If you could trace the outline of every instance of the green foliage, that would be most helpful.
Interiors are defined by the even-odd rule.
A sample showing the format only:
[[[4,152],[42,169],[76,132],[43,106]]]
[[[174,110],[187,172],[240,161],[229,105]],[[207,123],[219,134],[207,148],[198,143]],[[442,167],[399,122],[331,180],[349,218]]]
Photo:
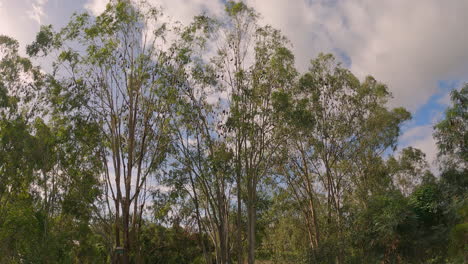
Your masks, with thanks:
[[[444,161],[450,166],[456,165],[466,169],[468,160],[468,101],[468,84],[465,84],[459,91],[453,90],[451,94],[451,98],[453,106],[448,108],[445,113],[445,118],[434,127],[435,131],[434,135],[437,140],[437,144],[439,149],[439,156],[448,158]]]
[[[192,234],[184,230],[178,226],[173,226],[172,228],[168,228],[158,225],[148,223],[143,228],[141,236],[142,236],[141,241],[142,251],[145,252],[141,263],[153,263],[176,264],[180,263],[193,264],[199,264],[204,263],[201,250],[198,246],[198,242],[197,234]]]
[[[50,49],[55,45],[58,43],[54,43],[55,39],[55,36],[53,31],[52,30],[52,25],[48,25],[46,26],[41,26],[39,33],[36,35],[36,39],[35,40],[32,44],[27,46],[26,51],[29,56],[46,56],[49,52]]]
[[[234,17],[238,15],[243,12],[252,12],[254,11],[242,2],[230,1],[228,1],[225,7],[225,10],[228,15],[232,17]]]
[[[463,263],[466,259],[466,253],[468,249],[467,247],[468,241],[468,205],[465,199],[465,203],[462,208],[460,208],[458,213],[462,218],[464,222],[457,224],[451,229],[450,234],[450,240],[449,253],[452,259],[457,263]]]
[[[378,262],[391,263],[395,262],[399,259],[403,258],[404,252],[410,250],[404,236],[414,228],[415,217],[412,213],[405,198],[399,192],[392,192],[382,195],[377,195],[371,198],[367,209],[362,210],[357,221],[358,227],[356,235],[357,239],[355,244],[357,251],[353,257],[357,261],[362,258],[368,262]],[[363,247],[362,251],[358,248]]]

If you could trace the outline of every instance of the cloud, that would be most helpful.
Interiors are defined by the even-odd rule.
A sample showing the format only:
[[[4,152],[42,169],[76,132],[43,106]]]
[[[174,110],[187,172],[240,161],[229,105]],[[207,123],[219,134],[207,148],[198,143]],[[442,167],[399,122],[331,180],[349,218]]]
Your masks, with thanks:
[[[33,20],[37,22],[39,24],[41,24],[42,19],[46,16],[44,10],[44,6],[47,4],[48,0],[34,0],[32,4],[32,9],[28,10],[27,13],[28,17]]]
[[[460,0],[439,1],[435,0],[386,0],[382,1],[366,0],[291,0],[287,1],[277,0],[246,0],[249,4],[262,14],[263,21],[277,27],[291,40],[299,69],[304,71],[308,66],[309,60],[321,52],[332,52],[347,65],[361,78],[369,74],[388,85],[394,97],[390,102],[391,106],[404,106],[414,113],[428,102],[432,95],[440,92],[439,80],[466,80],[468,75],[468,35],[463,33],[468,26],[468,20],[464,19],[468,6],[468,1]],[[436,171],[437,146],[433,134],[432,124],[439,120],[441,115],[434,112],[434,118],[427,124],[412,127],[403,134],[400,142],[402,147],[413,146],[425,152],[432,171]],[[447,105],[450,97],[447,95],[437,103]]]
[[[463,19],[468,8],[468,1],[456,0],[443,1],[433,0],[388,0],[384,1],[364,0],[331,1],[321,0],[312,1],[300,0],[248,0],[247,2],[262,14],[264,21],[282,30],[292,41],[299,67],[305,69],[310,59],[316,56],[318,52],[332,52],[336,54],[345,53],[351,61],[351,70],[361,77],[370,74],[387,84],[395,97],[391,104],[404,106],[414,111],[424,103],[437,89],[437,81],[443,79],[454,79],[466,77],[468,73],[468,35],[463,33],[468,26],[468,20]]]
[[[431,125],[424,125],[420,126],[416,126],[411,128],[407,130],[401,135],[400,140],[403,142],[408,142],[418,140],[420,140],[424,138],[428,135],[432,134],[432,129],[433,129]]]
[[[386,0],[380,1],[366,0],[244,0],[249,5],[256,9],[262,16],[262,21],[280,29],[291,41],[299,70],[307,70],[310,60],[320,52],[332,52],[350,66],[351,70],[361,78],[369,74],[388,85],[394,96],[390,106],[403,106],[414,112],[438,91],[438,80],[465,79],[468,75],[468,34],[463,33],[468,27],[468,20],[464,19],[468,6],[468,1],[460,0],[449,0],[445,1],[435,0]],[[224,11],[223,0],[150,0],[149,2],[162,7],[167,15],[183,23],[189,23],[192,17],[203,12],[215,15],[222,15]],[[97,14],[104,9],[107,0],[89,0],[85,7]]]
[[[24,0],[8,1],[0,0],[0,35],[6,35],[14,38],[18,40],[20,44],[20,53],[24,55],[24,45],[31,42],[34,38],[35,32],[39,27],[35,20],[31,19],[25,10],[31,9],[31,2]]]
[[[109,4],[109,0],[89,0],[89,1],[85,3],[84,7],[90,12],[94,15],[96,16],[103,12],[105,9],[108,2]]]
[[[442,105],[446,105],[446,106],[450,105],[451,100],[451,96],[450,93],[446,93],[445,95],[440,98],[437,102]]]

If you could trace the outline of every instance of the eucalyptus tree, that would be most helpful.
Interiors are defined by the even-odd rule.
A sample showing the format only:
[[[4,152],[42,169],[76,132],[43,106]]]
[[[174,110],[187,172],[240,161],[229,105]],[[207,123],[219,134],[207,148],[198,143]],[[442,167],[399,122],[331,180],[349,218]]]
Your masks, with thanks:
[[[96,124],[103,140],[99,143],[99,156],[102,166],[102,178],[105,206],[104,210],[114,218],[113,232],[115,247],[123,247],[124,251],[122,260],[127,264],[131,258],[138,262],[138,239],[147,198],[154,189],[157,180],[149,178],[157,174],[163,164],[170,149],[170,140],[169,117],[176,98],[176,92],[169,84],[178,64],[167,48],[164,40],[167,30],[160,11],[142,2],[119,1],[109,3],[103,13],[94,18],[86,13],[74,16],[66,27],[56,33],[49,27],[43,27],[35,42],[28,47],[28,52],[32,55],[55,55],[56,59],[53,69],[54,76],[57,80],[56,94],[80,99],[80,108],[68,107],[72,100],[65,101],[61,106],[62,113],[72,119],[76,116],[85,116],[87,120]]]
[[[28,58],[24,57],[19,54],[19,43],[14,39],[4,35],[0,35],[0,106],[2,109],[0,112],[0,117],[5,120],[10,120],[19,118],[23,118],[27,121],[31,121],[40,116],[39,111],[41,106],[40,93],[44,86],[44,75],[40,67],[34,66]]]
[[[229,101],[230,108],[229,123],[226,122],[226,127],[233,132],[230,134],[231,144],[234,144],[234,155],[236,182],[237,218],[237,232],[236,236],[237,252],[237,262],[242,264],[244,259],[242,237],[242,200],[245,180],[246,170],[245,170],[243,146],[245,147],[247,143],[246,134],[242,128],[246,128],[239,122],[232,122],[234,116],[240,122],[240,113],[245,114],[245,105],[246,99],[242,92],[246,89],[248,81],[246,74],[249,61],[249,49],[252,41],[253,35],[257,28],[256,21],[258,15],[244,4],[231,1],[226,4],[227,20],[225,23],[223,34],[224,38],[218,49],[218,58],[214,61],[221,80],[224,84],[224,88],[228,94],[227,99],[233,99]],[[252,212],[249,212],[247,227],[249,250],[249,262],[254,250],[254,241],[252,241],[253,233],[251,232]]]
[[[27,134],[30,134],[28,130],[31,122],[35,120],[29,104],[35,99],[35,93],[38,89],[42,81],[39,68],[33,67],[31,62],[26,58],[19,56],[19,44],[16,40],[0,34],[0,121],[2,124],[2,132],[7,133],[8,129],[20,129]],[[14,148],[12,148],[10,153],[9,149],[3,149],[0,154],[3,158],[0,167],[2,186],[0,190],[0,198],[8,191],[9,185],[9,180],[24,179],[21,176],[15,177],[16,172],[22,171],[9,171],[8,166],[14,167],[16,163],[27,162],[27,159],[23,159],[18,157],[13,159],[6,159],[10,154],[14,154]],[[30,167],[25,165],[24,173],[28,174],[33,172],[28,169]],[[28,137],[24,136],[24,141],[15,140],[18,144],[27,142]],[[3,147],[9,147],[6,143]],[[18,131],[18,135],[23,133]]]
[[[31,238],[21,238],[21,236],[34,232],[33,228],[18,228],[17,222],[32,223],[25,217],[13,217],[15,216],[26,215],[34,211],[33,198],[30,194],[30,186],[34,181],[35,164],[33,158],[34,137],[30,134],[28,118],[24,116],[24,111],[19,110],[21,106],[20,101],[25,98],[20,97],[22,90],[26,89],[27,85],[26,81],[22,78],[32,70],[30,61],[21,57],[18,53],[19,43],[14,39],[1,35],[0,40],[0,248],[1,254],[0,261],[5,262],[19,261],[22,255],[30,256],[31,246],[28,242]],[[11,230],[16,229],[20,235],[16,236]]]
[[[401,108],[389,110],[384,106],[389,97],[386,86],[368,76],[362,83],[349,71],[336,62],[332,56],[320,54],[318,58],[312,61],[309,70],[299,80],[293,95],[286,94],[280,102],[288,110],[283,114],[291,135],[287,142],[286,161],[281,170],[294,196],[300,204],[306,221],[311,248],[317,253],[323,248],[323,240],[335,241],[328,246],[334,246],[337,250],[331,254],[336,256],[338,262],[343,264],[345,255],[343,242],[346,222],[344,209],[347,203],[354,202],[360,193],[366,196],[372,193],[370,186],[373,177],[377,176],[371,171],[373,159],[380,157],[388,149],[395,146],[401,123],[410,117],[409,113]],[[327,220],[320,227],[319,214]]]
[[[89,139],[88,135],[94,135],[92,130],[86,131],[89,127],[72,128],[54,123],[52,116],[48,114],[48,102],[50,80],[41,68],[35,65],[28,59],[19,55],[19,46],[17,41],[5,36],[0,36],[0,184],[0,240],[1,262],[64,262],[71,261],[78,253],[83,261],[89,260],[96,252],[92,245],[86,243],[92,235],[89,229],[85,228],[89,223],[89,210],[98,192],[93,178],[96,163],[93,162],[94,147],[86,147],[73,139],[77,136]],[[73,251],[77,254],[71,253],[65,256],[58,252],[63,251]],[[73,240],[81,242],[79,246],[72,243]],[[78,228],[82,228],[80,234],[76,236]],[[79,194],[79,202],[75,195]]]
[[[468,220],[468,168],[467,164],[468,156],[468,149],[467,145],[468,137],[467,129],[468,121],[468,84],[464,84],[459,90],[453,90],[451,93],[451,105],[446,109],[444,118],[434,128],[434,136],[437,143],[439,161],[442,169],[440,180],[443,190],[443,206],[450,209],[444,211],[447,217],[451,229],[450,234],[449,252],[450,258],[454,263],[463,263],[468,261],[468,257],[466,251],[468,228],[467,224]]]
[[[253,264],[255,257],[257,188],[263,178],[272,173],[271,166],[281,141],[287,136],[279,130],[278,117],[274,103],[276,94],[280,91],[289,89],[296,75],[293,54],[287,49],[288,43],[279,31],[267,26],[262,27],[258,23],[258,14],[241,2],[227,2],[226,7],[226,16],[210,23],[214,27],[205,27],[209,32],[205,39],[201,38],[204,47],[198,55],[194,54],[193,41],[197,36],[195,28],[185,32],[185,43],[192,43],[181,50],[192,59],[188,66],[180,85],[181,106],[181,121],[186,125],[176,125],[178,147],[181,154],[179,162],[189,182],[190,192],[194,199],[197,217],[202,224],[201,218],[207,217],[209,223],[204,230],[217,230],[213,238],[219,263],[229,263],[232,258],[229,245],[232,240],[229,236],[229,213],[232,191],[236,190],[237,224],[236,240],[237,262],[242,263],[244,258],[242,236],[242,202],[246,202],[247,222],[248,261]],[[216,51],[215,55],[210,54],[210,49]],[[202,21],[200,16],[194,26]],[[200,214],[199,209],[204,209],[204,213]],[[209,21],[204,16],[204,22]]]
[[[47,227],[48,215],[44,217],[44,207],[48,207],[47,187],[48,183],[42,175],[47,172],[52,162],[44,162],[51,159],[47,155],[39,156],[39,150],[45,150],[37,145],[43,143],[34,136],[34,130],[35,124],[35,120],[38,116],[38,95],[44,82],[43,75],[39,67],[34,67],[30,60],[19,55],[19,44],[15,39],[1,35],[0,40],[0,186],[0,248],[2,252],[0,260],[4,262],[22,261],[20,259],[40,260],[41,256],[34,257],[35,248],[33,244],[43,240],[48,240]],[[43,222],[41,226],[45,232],[40,232],[33,226],[40,225],[38,219],[27,217],[34,214],[38,214]],[[18,236],[11,231],[17,229]],[[21,223],[26,227],[20,229]],[[43,251],[38,249],[42,256]]]
[[[225,131],[222,126],[228,110],[226,105],[222,103],[216,97],[220,95],[216,73],[210,63],[203,58],[206,54],[209,45],[218,29],[219,23],[212,19],[205,16],[200,16],[195,18],[194,22],[180,32],[181,39],[172,47],[177,55],[185,58],[185,67],[178,72],[175,84],[179,91],[177,109],[173,117],[174,142],[177,150],[173,172],[178,183],[189,195],[194,206],[194,212],[199,232],[208,234],[214,246],[216,263],[231,263],[231,250],[230,246],[232,230],[229,225],[229,220],[233,187],[232,152],[226,144]],[[210,253],[206,244],[200,239],[201,246],[205,254],[206,263],[211,263]]]
[[[291,88],[296,72],[294,66],[294,57],[288,48],[288,41],[279,31],[269,26],[259,26],[258,21],[258,14],[241,2],[228,2],[226,6],[227,16],[222,27],[217,45],[218,49],[218,54],[213,61],[220,80],[221,86],[228,94],[226,100],[229,107],[229,113],[224,126],[227,130],[227,141],[233,149],[236,179],[238,229],[240,225],[242,193],[245,192],[247,222],[248,263],[255,263],[255,258],[257,207],[257,192],[258,186],[266,175],[273,173],[272,164],[281,142],[286,137],[285,133],[280,133],[278,117],[275,113],[274,98],[277,93]],[[240,230],[238,230],[238,263],[242,261]]]

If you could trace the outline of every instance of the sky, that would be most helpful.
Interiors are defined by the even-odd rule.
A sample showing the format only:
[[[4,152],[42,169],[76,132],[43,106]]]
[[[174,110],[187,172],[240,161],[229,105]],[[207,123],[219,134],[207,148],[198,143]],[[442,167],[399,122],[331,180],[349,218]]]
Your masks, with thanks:
[[[320,52],[332,53],[347,67],[360,78],[371,75],[388,86],[394,97],[388,104],[392,107],[404,106],[412,113],[413,119],[405,124],[399,142],[399,148],[410,146],[417,147],[426,153],[428,160],[434,169],[437,149],[432,134],[434,124],[443,117],[444,111],[450,102],[449,95],[451,90],[460,88],[468,79],[468,36],[465,32],[468,27],[468,19],[464,18],[468,11],[468,0],[274,0],[244,0],[246,4],[256,9],[261,15],[261,23],[269,24],[281,30],[291,41],[298,69],[302,71],[307,70],[310,60],[316,57]],[[93,14],[99,14],[105,7],[108,0],[0,0],[0,34],[8,35],[19,40],[22,49],[33,40],[41,24],[51,24],[58,28],[66,24],[73,12],[87,11]],[[193,16],[202,13],[218,16],[224,13],[224,0],[147,0],[164,9],[165,14],[183,23],[188,23]]]

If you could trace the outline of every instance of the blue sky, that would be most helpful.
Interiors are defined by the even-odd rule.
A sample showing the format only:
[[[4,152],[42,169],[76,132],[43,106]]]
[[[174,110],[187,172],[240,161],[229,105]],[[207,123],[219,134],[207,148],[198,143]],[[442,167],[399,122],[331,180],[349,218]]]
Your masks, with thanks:
[[[388,104],[392,107],[403,106],[412,111],[413,119],[403,126],[403,134],[400,140],[400,147],[415,146],[424,151],[430,163],[435,159],[436,151],[435,143],[432,137],[432,126],[443,116],[443,112],[449,103],[448,95],[452,89],[458,89],[468,78],[468,34],[465,34],[468,24],[464,14],[468,13],[468,1],[463,0],[303,0],[244,0],[262,14],[262,23],[268,23],[281,30],[291,41],[296,58],[297,67],[301,70],[307,69],[309,61],[320,52],[329,52],[334,54],[361,79],[370,74],[387,85],[395,98]],[[74,11],[86,11],[96,14],[103,10],[108,0],[0,0],[0,34],[9,35],[19,40],[23,50],[27,43],[32,41],[41,24],[52,24],[56,27],[63,26]],[[195,15],[204,12],[215,16],[223,13],[223,0],[147,0],[153,4],[163,7],[166,14],[186,24]]]

